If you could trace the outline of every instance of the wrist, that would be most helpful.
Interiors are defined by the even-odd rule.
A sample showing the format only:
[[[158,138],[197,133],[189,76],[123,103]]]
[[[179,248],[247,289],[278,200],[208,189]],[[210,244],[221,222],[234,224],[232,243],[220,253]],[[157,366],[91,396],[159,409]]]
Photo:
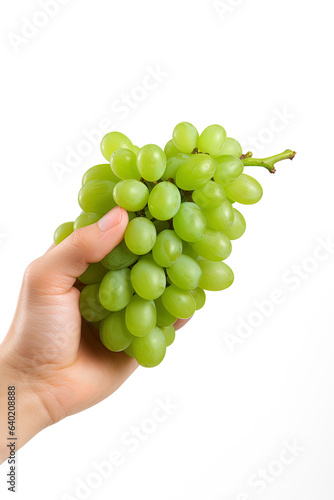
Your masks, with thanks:
[[[44,402],[43,394],[46,388],[38,381],[14,367],[9,355],[0,345],[0,464],[8,459],[9,453],[8,444],[11,438],[15,443],[15,449],[17,450],[25,444],[34,436],[53,423],[52,419]]]

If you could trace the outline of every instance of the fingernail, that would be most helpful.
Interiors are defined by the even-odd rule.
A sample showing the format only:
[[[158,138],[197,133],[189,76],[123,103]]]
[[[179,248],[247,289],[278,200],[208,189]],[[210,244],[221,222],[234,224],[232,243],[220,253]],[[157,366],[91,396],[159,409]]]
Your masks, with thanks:
[[[121,209],[120,207],[115,207],[98,221],[98,225],[101,231],[105,232],[109,230],[119,224],[122,218],[122,214]]]

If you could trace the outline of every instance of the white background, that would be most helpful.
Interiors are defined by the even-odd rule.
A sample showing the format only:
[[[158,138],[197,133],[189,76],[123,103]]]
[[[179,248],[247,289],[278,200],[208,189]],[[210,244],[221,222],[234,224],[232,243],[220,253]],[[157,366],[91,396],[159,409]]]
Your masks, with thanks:
[[[319,241],[334,240],[333,213],[333,6],[331,0],[221,0],[219,9],[212,0],[64,1],[56,15],[14,48],[13,35],[21,35],[27,19],[42,22],[38,0],[1,3],[1,164],[0,199],[1,339],[5,336],[15,309],[22,274],[27,264],[50,246],[55,226],[78,215],[77,194],[84,170],[103,160],[97,145],[60,179],[55,172],[55,162],[65,164],[67,151],[77,148],[87,131],[97,130],[105,119],[110,120],[109,129],[125,132],[138,146],[154,142],[164,147],[178,121],[191,121],[201,130],[211,123],[219,123],[257,156],[268,156],[292,147],[298,154],[295,160],[279,164],[276,176],[259,169],[250,170],[264,186],[264,196],[259,205],[241,208],[249,224],[245,236],[233,244],[233,254],[227,261],[235,273],[235,284],[226,291],[209,295],[205,308],[179,334],[162,365],[153,370],[139,369],[116,394],[97,406],[42,432],[19,452],[19,499],[56,500],[82,498],[74,492],[79,481],[91,481],[95,463],[104,462],[115,449],[121,451],[124,463],[85,496],[95,500],[108,498],[158,500],[176,499],[245,500],[333,499],[334,412],[333,397],[334,367],[333,341],[334,246],[317,253]],[[175,408],[165,421],[149,428],[158,401],[169,398]],[[145,430],[135,450],[121,438],[134,427],[143,425]],[[269,307],[269,317],[258,314],[258,302],[269,301],[279,289],[283,303]],[[10,498],[5,485],[6,463],[0,470],[0,497]],[[282,454],[287,442],[298,444],[297,456]],[[255,482],[260,468],[268,469],[268,479],[261,484]],[[241,342],[229,350],[226,332]],[[164,75],[153,81],[145,75],[157,70]],[[279,465],[278,460],[287,455],[292,463]],[[247,332],[247,338],[240,338],[240,323]]]

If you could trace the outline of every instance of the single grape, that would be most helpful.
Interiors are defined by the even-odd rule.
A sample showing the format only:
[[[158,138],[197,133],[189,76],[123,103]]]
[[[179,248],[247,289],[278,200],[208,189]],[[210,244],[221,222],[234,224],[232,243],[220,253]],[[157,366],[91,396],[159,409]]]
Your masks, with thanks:
[[[114,186],[115,188],[115,183],[108,181],[98,180],[94,180],[87,183],[80,189],[78,198],[79,204],[81,208],[84,212],[90,213],[94,213],[105,214],[109,211],[116,206],[113,196]]]
[[[204,237],[200,240],[191,244],[192,247],[202,258],[213,261],[221,261],[226,259],[231,254],[232,250],[232,245],[230,239],[222,232],[217,231],[207,227]]]
[[[159,233],[157,237],[156,242],[152,250],[152,254],[155,261],[159,266],[164,267],[168,267],[174,264],[178,260],[182,253],[182,241],[173,230],[166,229]]]
[[[133,353],[137,361],[141,366],[148,367],[154,367],[160,364],[164,358],[166,353],[166,348],[167,346],[165,337],[162,332],[158,327],[154,327],[148,335],[144,337],[135,337],[131,345]]]
[[[199,135],[197,129],[191,124],[187,122],[181,122],[174,128],[173,135],[173,141],[176,148],[183,153],[191,154],[198,144]]]
[[[125,321],[125,310],[121,310],[121,311],[109,313],[109,314],[104,320],[101,324],[100,329],[100,337],[101,341],[106,348],[111,351],[115,352],[119,352],[124,350],[128,348],[133,342],[134,338],[127,328]]]
[[[197,241],[204,236],[206,224],[206,220],[203,213],[199,207],[195,203],[187,202],[182,203],[178,212],[173,219],[173,223],[174,229],[180,238],[188,242],[192,242]]]
[[[82,275],[78,277],[78,280],[82,283],[88,285],[93,284],[100,283],[107,272],[107,269],[100,263],[93,263],[89,265],[87,269]]]
[[[141,178],[137,166],[137,161],[136,156],[134,152],[128,149],[121,148],[117,150],[111,155],[110,164],[112,170],[115,175],[119,178],[124,180],[129,179],[134,179],[139,181]]]
[[[203,212],[207,222],[207,225],[211,228],[217,231],[223,231],[228,228],[233,224],[234,218],[234,213],[232,204],[226,199],[225,202],[217,208],[209,210],[204,210]]]
[[[99,290],[100,284],[92,284],[87,286],[81,291],[80,298],[80,303],[79,303],[81,315],[85,319],[89,322],[97,322],[103,320],[111,312],[104,308],[100,302],[99,297]]]
[[[149,196],[148,202],[148,206],[149,210],[153,217],[159,220],[168,220],[172,218],[178,211],[180,207],[181,201],[181,197],[179,189],[175,185],[170,182],[161,182],[156,185],[151,192]]]
[[[134,144],[132,149],[136,156],[137,157],[140,150],[141,149],[137,146],[135,145]]]
[[[126,179],[128,180],[123,180],[116,184],[113,193],[114,198],[116,202],[120,207],[124,208],[129,211],[139,211],[143,209],[146,205],[148,200],[149,194],[149,190],[145,184],[137,180],[131,179]]]
[[[214,180],[219,184],[224,186],[233,182],[240,177],[243,172],[244,168],[244,164],[239,158],[232,156],[228,155],[220,156],[215,159],[217,166],[214,176]]]
[[[106,269],[113,270],[117,270],[125,268],[130,266],[135,263],[138,259],[138,255],[131,252],[126,245],[125,241],[123,239],[122,242],[113,249],[107,256],[103,258],[101,262]]]
[[[199,137],[198,148],[200,152],[207,153],[213,156],[217,156],[223,147],[225,143],[226,139],[226,132],[224,128],[219,125],[211,125],[206,128]]]
[[[177,318],[168,312],[164,305],[163,305],[161,297],[160,297],[155,300],[156,309],[157,313],[157,326],[161,327],[165,327],[169,326],[173,324],[177,321]]]
[[[143,217],[138,217],[130,221],[126,229],[124,237],[126,245],[131,252],[138,255],[143,255],[151,251],[156,241],[157,234],[156,233],[156,229],[153,223],[149,220]]]
[[[166,283],[166,276],[164,270],[154,262],[152,258],[144,258],[135,264],[131,271],[131,279],[132,285],[136,293],[141,297],[147,300],[154,300],[161,296],[165,289]]]
[[[74,223],[74,230],[76,230],[80,228],[88,226],[97,222],[102,218],[104,214],[88,213],[82,212],[77,218]]]
[[[203,186],[196,189],[192,194],[193,201],[202,209],[211,209],[216,208],[224,202],[226,198],[226,194],[222,186],[213,181],[210,181]]]
[[[257,180],[250,176],[243,173],[238,179],[229,185],[225,186],[225,190],[228,197],[239,203],[248,205],[257,203],[262,198],[263,192],[261,185],[259,184]]]
[[[166,180],[172,179],[176,180],[176,175],[179,168],[182,163],[189,158],[190,158],[190,156],[183,153],[180,153],[168,159],[167,162],[166,169],[162,177],[162,180]]]
[[[180,165],[176,174],[176,183],[178,187],[184,190],[193,190],[202,186],[208,182],[214,175],[216,167],[216,163],[209,155],[203,154],[197,154],[191,156]]]
[[[231,155],[240,158],[242,154],[242,148],[239,142],[233,138],[227,137],[227,138],[224,145],[222,149],[219,153],[219,157],[221,155]]]
[[[243,216],[238,210],[234,209],[234,221],[232,225],[228,228],[223,231],[230,240],[235,240],[241,237],[244,233],[246,229],[246,222]]]
[[[167,347],[171,345],[174,342],[175,338],[175,329],[173,325],[171,325],[169,326],[160,328],[164,336],[166,341]]]
[[[195,260],[197,260],[199,256],[197,252],[193,249],[190,243],[183,241],[182,242],[182,248],[183,246],[182,252],[184,255],[188,255],[190,257]]]
[[[186,255],[182,255],[171,267],[167,269],[167,273],[169,278],[173,284],[180,288],[184,290],[190,290],[194,289],[198,287],[200,278],[202,273],[200,267],[196,261],[190,257]]]
[[[130,278],[130,270],[128,269],[124,269],[113,271],[108,271],[104,277],[100,285],[99,296],[100,301],[104,308],[110,311],[119,311],[126,307],[129,303],[133,295],[133,290]]]
[[[110,167],[110,164],[101,164],[94,166],[87,170],[82,179],[82,186],[93,180],[103,180],[112,182],[116,183],[120,180],[113,172]]]
[[[179,154],[180,152],[176,147],[172,139],[170,141],[169,140],[165,146],[164,150],[167,160],[170,158],[175,156]]]
[[[55,245],[59,244],[64,240],[71,234],[73,233],[74,229],[74,223],[72,222],[66,222],[62,224],[61,224],[56,230],[54,234],[54,241]]]
[[[123,148],[133,150],[133,145],[129,138],[123,134],[119,132],[111,132],[103,137],[101,144],[101,151],[106,160],[110,161],[112,153],[118,149]]]
[[[140,174],[146,181],[154,182],[160,179],[165,172],[167,159],[165,154],[159,146],[150,144],[143,147],[140,151],[137,158],[137,166]]]
[[[190,292],[181,289],[174,285],[169,285],[171,286],[167,287],[162,296],[162,303],[169,313],[178,318],[185,319],[189,318],[195,313],[196,307],[195,299]]]
[[[157,316],[156,307],[154,301],[149,301],[144,299],[135,294],[126,308],[125,318],[127,327],[130,332],[135,336],[139,337],[143,337],[147,335],[156,325]]]
[[[206,260],[199,260],[198,263],[202,270],[202,275],[199,282],[199,287],[205,290],[214,291],[219,291],[227,288],[233,284],[234,278],[233,272],[229,266],[222,262],[214,262]]]
[[[198,288],[195,289],[190,291],[190,292],[194,298],[196,305],[196,310],[200,310],[205,305],[206,297],[204,290],[198,287]]]

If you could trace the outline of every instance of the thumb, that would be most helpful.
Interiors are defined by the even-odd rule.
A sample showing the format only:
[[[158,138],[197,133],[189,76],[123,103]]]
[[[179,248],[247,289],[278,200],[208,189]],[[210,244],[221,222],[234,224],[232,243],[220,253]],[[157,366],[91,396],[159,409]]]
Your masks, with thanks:
[[[116,206],[96,223],[79,229],[74,232],[58,245],[50,249],[46,254],[32,262],[28,267],[25,276],[32,288],[42,294],[59,294],[68,292],[73,286],[76,280],[87,268],[90,263],[95,263],[100,261],[114,248],[122,241],[128,222],[128,216],[127,211]]]

